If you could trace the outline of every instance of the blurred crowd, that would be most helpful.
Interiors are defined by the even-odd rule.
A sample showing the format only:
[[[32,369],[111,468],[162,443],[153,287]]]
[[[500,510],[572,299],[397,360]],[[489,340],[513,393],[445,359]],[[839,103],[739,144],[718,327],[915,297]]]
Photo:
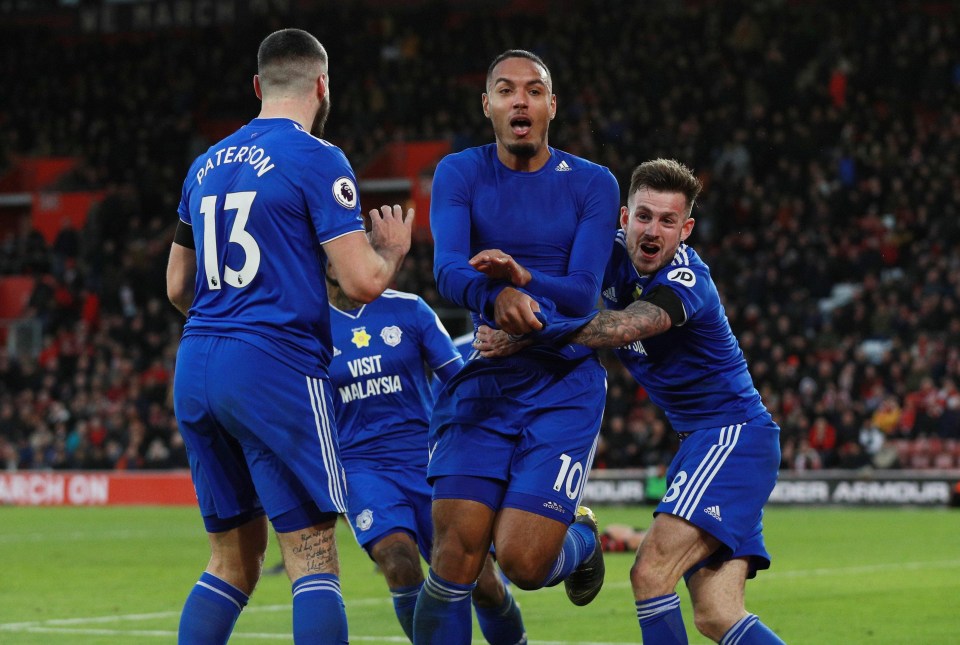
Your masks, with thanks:
[[[692,243],[709,264],[763,400],[782,427],[783,469],[960,467],[960,9],[949,3],[848,2],[637,2],[633,1],[523,2],[524,11],[483,10],[432,2],[385,11],[363,2],[336,3],[297,21],[322,39],[330,54],[333,109],[326,137],[344,149],[358,171],[389,141],[446,138],[455,149],[493,141],[478,100],[489,59],[509,46],[535,50],[550,64],[559,106],[549,143],[611,167],[625,191],[635,164],[659,156],[678,158],[704,180]],[[170,382],[182,320],[164,298],[164,270],[185,168],[209,144],[202,124],[252,118],[259,108],[251,90],[256,42],[286,22],[279,20],[113,38],[68,38],[43,30],[4,29],[0,78],[17,98],[0,102],[0,170],[19,155],[75,155],[83,161],[59,188],[107,190],[81,230],[66,226],[51,244],[29,226],[0,240],[0,273],[34,275],[38,280],[26,314],[42,322],[44,345],[37,358],[0,352],[0,468],[168,468],[187,464],[170,403]],[[605,353],[610,389],[596,467],[664,469],[677,445],[669,423],[611,355]],[[446,309],[433,284],[430,241],[420,241],[411,252],[396,285]]]

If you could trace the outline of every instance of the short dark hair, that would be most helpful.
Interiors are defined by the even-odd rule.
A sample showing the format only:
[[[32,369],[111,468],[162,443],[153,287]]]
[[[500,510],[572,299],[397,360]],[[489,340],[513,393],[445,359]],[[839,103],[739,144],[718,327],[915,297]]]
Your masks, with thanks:
[[[691,212],[697,197],[702,189],[702,184],[689,168],[676,160],[659,158],[654,160],[644,162],[635,168],[632,174],[628,197],[629,202],[641,187],[660,192],[677,192],[683,194],[687,203],[687,216]]]
[[[302,75],[306,66],[319,64],[326,73],[328,60],[326,51],[320,42],[311,34],[301,29],[289,28],[273,32],[261,42],[257,53],[258,73],[262,82],[274,88],[281,89],[290,85]]]
[[[552,77],[549,69],[544,61],[536,54],[527,50],[519,49],[509,49],[495,57],[489,66],[487,71],[485,84],[488,89],[492,77],[494,68],[501,62],[507,59],[514,58],[524,58],[533,62],[542,68],[546,75],[548,88],[552,90]]]

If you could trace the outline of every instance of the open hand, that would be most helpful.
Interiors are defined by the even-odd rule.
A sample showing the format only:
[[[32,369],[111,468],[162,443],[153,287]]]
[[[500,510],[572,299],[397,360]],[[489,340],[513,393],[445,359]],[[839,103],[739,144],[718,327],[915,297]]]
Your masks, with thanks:
[[[518,287],[524,287],[529,283],[532,277],[529,271],[522,266],[510,255],[498,249],[492,249],[479,252],[468,263],[477,270],[492,278],[506,280]]]
[[[396,253],[403,257],[409,250],[411,245],[412,226],[414,219],[414,209],[408,208],[405,218],[400,205],[394,204],[393,206],[383,205],[379,210],[373,209],[368,212],[371,228],[368,237],[373,247],[378,251],[386,251]]]

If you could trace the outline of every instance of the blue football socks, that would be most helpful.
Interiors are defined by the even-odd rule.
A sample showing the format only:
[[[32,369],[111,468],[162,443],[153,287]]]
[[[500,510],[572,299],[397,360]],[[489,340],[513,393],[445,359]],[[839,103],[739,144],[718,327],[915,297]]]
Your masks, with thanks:
[[[753,614],[748,614],[729,629],[720,641],[720,645],[784,645],[784,641],[775,634]]]
[[[470,645],[472,637],[471,595],[476,583],[465,585],[447,581],[435,574],[431,568],[417,600],[414,618],[414,645]]]
[[[189,594],[182,611],[179,625],[178,642],[182,645],[191,645],[199,643],[214,645],[226,644],[231,634],[239,614],[248,601],[248,596],[235,587],[208,572],[204,572]]]
[[[294,643],[300,644],[333,645],[347,645],[348,641],[347,619],[338,576],[331,574],[314,574],[305,576],[294,582],[292,586],[293,600],[293,627]]]
[[[505,587],[505,595],[503,603],[498,607],[481,607],[475,604],[474,605],[480,629],[489,645],[522,645],[527,643],[525,630],[520,609],[510,591]]]
[[[688,640],[680,608],[680,600],[677,593],[670,594],[636,602],[637,615],[640,625],[643,642],[660,645],[688,645]]]
[[[574,523],[568,528],[561,551],[552,569],[542,584],[543,588],[557,585],[573,572],[587,558],[592,555],[595,548],[596,538],[592,530],[585,524]]]
[[[415,609],[418,595],[423,583],[405,587],[391,588],[390,590],[396,615],[401,626],[404,632],[411,641],[413,640],[413,625]]]

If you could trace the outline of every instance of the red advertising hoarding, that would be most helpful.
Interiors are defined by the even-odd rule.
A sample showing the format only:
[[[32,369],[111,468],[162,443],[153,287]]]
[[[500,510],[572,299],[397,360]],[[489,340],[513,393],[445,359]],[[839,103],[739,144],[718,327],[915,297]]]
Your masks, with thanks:
[[[73,471],[67,472],[31,471],[0,473],[0,505],[35,506],[95,506],[118,505],[172,505],[195,506],[197,501],[188,470],[155,472],[123,472]]]

